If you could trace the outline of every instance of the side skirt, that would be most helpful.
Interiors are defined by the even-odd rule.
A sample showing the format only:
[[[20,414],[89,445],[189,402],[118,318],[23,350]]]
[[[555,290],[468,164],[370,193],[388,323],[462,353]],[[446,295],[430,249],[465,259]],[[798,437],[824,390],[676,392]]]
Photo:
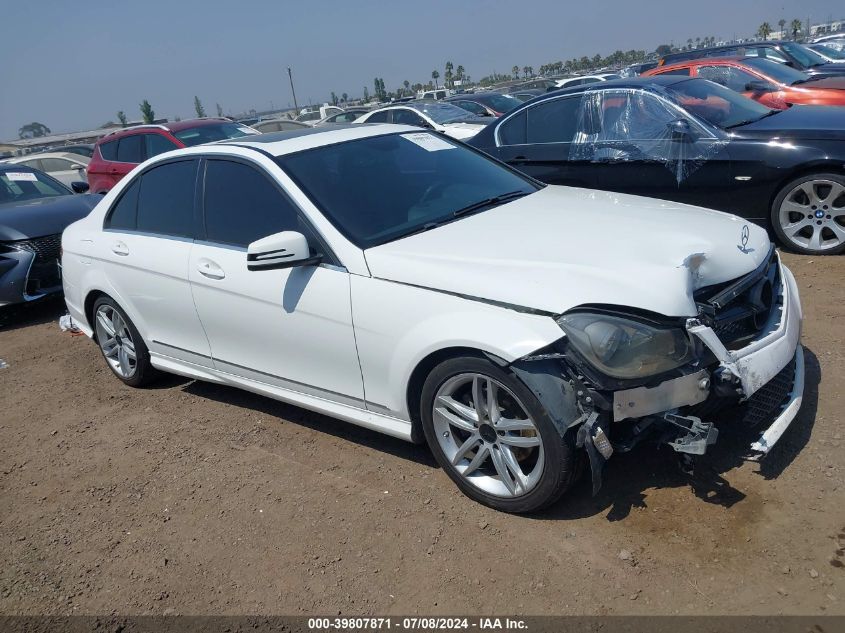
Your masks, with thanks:
[[[156,353],[151,352],[151,362],[154,367],[163,371],[218,384],[229,385],[339,419],[407,441],[411,442],[411,426],[409,422],[356,407],[297,391],[272,385],[259,381],[201,366]]]

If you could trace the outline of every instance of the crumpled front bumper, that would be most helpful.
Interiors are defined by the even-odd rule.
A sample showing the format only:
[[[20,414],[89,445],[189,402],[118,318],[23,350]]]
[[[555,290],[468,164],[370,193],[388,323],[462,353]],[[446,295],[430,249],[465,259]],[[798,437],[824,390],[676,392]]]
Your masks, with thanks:
[[[767,454],[799,412],[803,396],[804,380],[803,348],[799,344],[803,317],[797,285],[791,271],[779,262],[781,284],[775,303],[761,334],[748,345],[736,350],[727,350],[713,330],[694,319],[687,321],[687,330],[699,339],[714,354],[722,369],[738,379],[741,385],[742,400],[746,401],[776,378],[790,363],[794,363],[791,389],[783,395],[784,399],[780,406],[780,412],[751,448],[756,457]]]
[[[750,460],[765,455],[778,440],[797,414],[801,406],[804,384],[803,348],[799,344],[803,317],[797,285],[791,272],[778,261],[780,283],[767,321],[756,338],[742,348],[728,350],[713,329],[697,319],[689,319],[686,324],[687,331],[709,349],[719,363],[717,368],[702,368],[696,372],[672,379],[652,387],[642,387],[614,392],[613,397],[613,422],[656,415],[678,420],[674,412],[680,408],[698,405],[708,399],[717,380],[726,382],[741,402],[747,402],[757,416],[770,425],[751,446]],[[698,450],[675,448],[687,452],[704,452],[704,442],[697,442]],[[692,422],[697,418],[682,418]],[[709,422],[699,428],[710,427]]]

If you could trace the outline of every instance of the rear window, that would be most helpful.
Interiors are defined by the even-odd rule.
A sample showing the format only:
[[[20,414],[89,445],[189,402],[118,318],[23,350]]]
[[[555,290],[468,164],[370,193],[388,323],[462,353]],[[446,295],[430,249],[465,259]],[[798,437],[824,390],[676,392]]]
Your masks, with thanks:
[[[194,232],[194,193],[196,181],[197,160],[183,160],[157,166],[144,173],[141,178],[137,212],[137,227],[139,231],[161,235],[184,237],[192,237]]]
[[[101,143],[99,147],[100,153],[103,159],[109,161],[117,161],[118,140],[114,140],[106,143]]]
[[[119,140],[117,152],[117,162],[138,163],[143,162],[143,139],[141,135],[132,135],[124,137]]]

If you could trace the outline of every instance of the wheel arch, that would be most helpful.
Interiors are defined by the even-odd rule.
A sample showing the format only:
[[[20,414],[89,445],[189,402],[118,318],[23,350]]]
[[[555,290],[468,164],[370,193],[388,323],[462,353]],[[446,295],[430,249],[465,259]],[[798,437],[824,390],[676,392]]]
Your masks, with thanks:
[[[845,163],[831,159],[820,159],[809,163],[804,163],[791,170],[776,181],[772,189],[768,204],[769,216],[770,220],[775,200],[788,184],[796,179],[815,174],[826,173],[832,173],[845,178]]]
[[[421,444],[425,442],[420,411],[422,387],[427,377],[436,366],[445,361],[453,358],[464,357],[486,358],[497,364],[506,366],[507,362],[500,358],[476,348],[461,346],[452,346],[433,351],[419,361],[410,374],[406,389],[406,401],[411,424],[411,438],[414,443]]]

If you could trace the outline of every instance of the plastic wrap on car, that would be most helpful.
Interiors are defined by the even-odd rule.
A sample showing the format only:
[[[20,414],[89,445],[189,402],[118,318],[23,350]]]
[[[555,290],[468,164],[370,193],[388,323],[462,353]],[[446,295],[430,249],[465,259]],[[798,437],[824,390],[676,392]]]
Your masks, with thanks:
[[[575,134],[570,151],[569,161],[583,161],[608,163],[629,161],[662,163],[674,176],[678,184],[686,179],[708,160],[718,153],[726,143],[683,115],[682,111],[672,104],[667,92],[626,88],[610,90],[589,90],[584,93]],[[688,120],[695,140],[678,140],[669,124],[680,119]]]

